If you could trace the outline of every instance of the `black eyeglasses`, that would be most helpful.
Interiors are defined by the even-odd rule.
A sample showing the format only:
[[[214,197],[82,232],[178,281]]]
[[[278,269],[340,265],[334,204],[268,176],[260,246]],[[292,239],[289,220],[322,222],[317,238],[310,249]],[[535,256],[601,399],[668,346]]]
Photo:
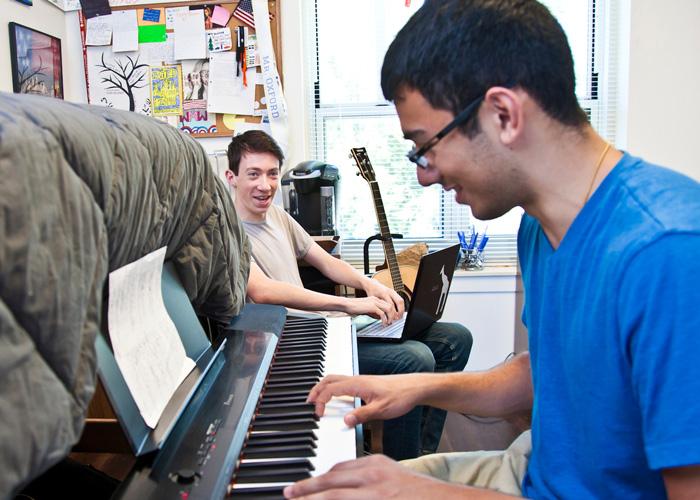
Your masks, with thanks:
[[[423,156],[443,138],[456,127],[461,125],[466,122],[474,110],[481,102],[484,98],[486,94],[482,94],[471,103],[461,112],[446,126],[426,143],[420,149],[416,151],[415,147],[411,149],[407,155],[408,159],[420,167],[424,169],[428,167],[428,160]]]

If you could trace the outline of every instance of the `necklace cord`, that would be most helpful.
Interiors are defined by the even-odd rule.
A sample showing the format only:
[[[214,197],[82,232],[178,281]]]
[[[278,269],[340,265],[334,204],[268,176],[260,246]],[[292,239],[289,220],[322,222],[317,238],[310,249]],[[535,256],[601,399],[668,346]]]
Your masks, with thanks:
[[[586,204],[589,198],[593,184],[598,172],[607,153],[610,147],[610,143],[611,142],[607,141],[604,149],[601,155],[598,160],[588,186],[584,200],[584,205]]]

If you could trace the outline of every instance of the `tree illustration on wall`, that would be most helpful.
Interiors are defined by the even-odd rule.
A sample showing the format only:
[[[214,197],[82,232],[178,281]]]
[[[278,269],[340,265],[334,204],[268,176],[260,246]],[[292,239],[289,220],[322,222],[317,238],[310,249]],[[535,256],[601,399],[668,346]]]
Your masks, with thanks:
[[[134,112],[135,108],[134,89],[145,87],[148,83],[147,75],[148,73],[148,64],[138,64],[139,57],[137,56],[135,60],[127,55],[128,63],[121,60],[114,61],[115,67],[108,66],[105,62],[103,52],[101,60],[101,64],[96,65],[103,68],[100,72],[109,74],[102,77],[102,82],[109,84],[106,89],[118,89],[125,93],[129,99],[129,110]]]

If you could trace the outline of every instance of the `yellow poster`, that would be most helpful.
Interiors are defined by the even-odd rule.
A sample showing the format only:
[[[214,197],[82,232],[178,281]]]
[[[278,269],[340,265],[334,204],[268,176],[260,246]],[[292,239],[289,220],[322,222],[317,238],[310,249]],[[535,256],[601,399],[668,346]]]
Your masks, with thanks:
[[[150,82],[152,105],[152,112],[153,116],[173,115],[183,115],[183,106],[182,77],[180,65],[169,65],[167,66],[154,66],[150,67]]]

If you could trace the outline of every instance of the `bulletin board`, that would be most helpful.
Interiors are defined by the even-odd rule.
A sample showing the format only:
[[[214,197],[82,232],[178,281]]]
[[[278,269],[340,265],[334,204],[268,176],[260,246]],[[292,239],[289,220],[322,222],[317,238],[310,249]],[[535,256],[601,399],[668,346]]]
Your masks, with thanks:
[[[112,45],[86,45],[86,20],[80,14],[80,23],[88,98],[89,103],[123,109],[156,117],[196,137],[232,136],[237,123],[261,124],[267,114],[261,67],[254,62],[256,29],[232,14],[240,2],[175,2],[168,0],[164,3],[111,6],[112,13],[121,10],[135,10],[139,29],[138,51],[115,52]],[[207,35],[206,57],[195,59],[173,59],[166,43],[140,42],[148,40],[150,30],[169,39],[173,35],[171,8],[189,10],[202,10],[205,21],[205,33],[212,33],[228,28],[231,34],[231,49],[226,43]],[[271,37],[278,73],[282,74],[281,63],[280,22],[276,1],[268,1]],[[235,63],[235,68],[226,67],[224,79],[229,79],[222,84],[220,77],[215,80],[214,73],[222,76],[222,61],[232,62],[235,56],[238,35],[236,29],[244,29],[247,36],[247,71],[243,71],[242,64]],[[162,106],[156,78],[171,76],[175,84],[165,87],[164,96],[171,87],[179,98],[170,100],[180,106]],[[242,101],[244,105],[231,108],[226,96]],[[219,69],[209,74],[214,64]],[[166,8],[170,17],[167,28]]]

